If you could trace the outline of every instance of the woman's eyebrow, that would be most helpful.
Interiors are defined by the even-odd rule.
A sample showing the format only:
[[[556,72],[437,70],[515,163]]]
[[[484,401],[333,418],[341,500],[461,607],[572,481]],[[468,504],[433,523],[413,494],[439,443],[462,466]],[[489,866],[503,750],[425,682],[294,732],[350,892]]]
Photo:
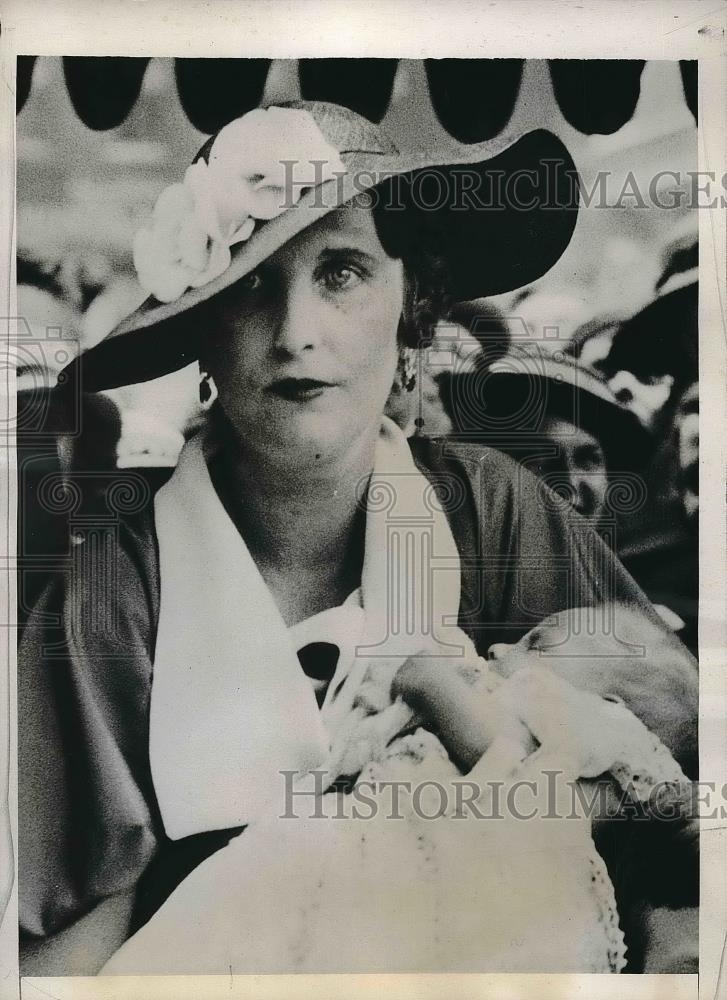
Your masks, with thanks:
[[[342,257],[347,257],[356,259],[369,266],[374,266],[377,262],[376,257],[359,248],[346,246],[334,246],[323,249],[319,255],[319,260],[324,262],[330,260],[340,259]]]

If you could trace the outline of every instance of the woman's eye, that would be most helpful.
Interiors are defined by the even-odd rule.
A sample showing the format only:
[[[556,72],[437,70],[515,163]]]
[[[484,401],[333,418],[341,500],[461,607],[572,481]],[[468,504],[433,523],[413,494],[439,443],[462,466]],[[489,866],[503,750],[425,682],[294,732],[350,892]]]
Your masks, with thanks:
[[[336,290],[347,290],[356,286],[361,280],[361,275],[351,267],[347,266],[338,266],[329,268],[324,272],[323,277],[324,282],[329,289]]]
[[[591,447],[591,446],[586,446],[575,450],[574,460],[575,464],[581,468],[586,468],[603,465],[604,460],[599,448]]]

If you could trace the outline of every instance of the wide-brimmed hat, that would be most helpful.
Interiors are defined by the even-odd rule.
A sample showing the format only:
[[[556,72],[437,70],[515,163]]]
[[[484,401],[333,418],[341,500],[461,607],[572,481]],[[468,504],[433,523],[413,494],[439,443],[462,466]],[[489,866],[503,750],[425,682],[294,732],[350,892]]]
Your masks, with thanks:
[[[654,299],[635,315],[623,322],[616,334],[610,351],[602,366],[609,377],[621,370],[626,370],[643,379],[666,374],[673,376],[677,388],[686,386],[698,378],[698,233],[696,220],[689,218],[680,227],[680,231],[669,239],[661,252],[661,273],[656,283]]]
[[[577,218],[579,190],[576,168],[562,141],[544,129],[521,134],[509,132],[475,146],[450,142],[403,153],[384,130],[346,108],[329,103],[299,101],[259,108],[228,124],[202,146],[182,182],[163,191],[155,207],[152,225],[136,237],[135,261],[142,283],[152,294],[139,308],[66,370],[66,385],[81,379],[84,390],[95,390],[148,380],[185,366],[197,359],[204,332],[202,305],[253,270],[290,239],[330,211],[379,186],[388,178],[398,178],[404,206],[422,212],[435,225],[439,252],[446,260],[453,299],[465,299],[512,290],[536,279],[553,267],[570,241]]]
[[[479,352],[473,362],[479,366],[488,364],[507,353],[510,345],[511,336],[507,318],[497,305],[489,298],[481,297],[477,299],[454,303],[449,310],[445,321],[456,324],[469,334],[470,344],[475,341],[479,346]],[[465,356],[472,352],[465,350]]]
[[[554,356],[532,344],[514,344],[508,353],[485,369],[454,374],[442,388],[447,394],[446,407],[458,434],[507,451],[522,454],[543,435],[547,418],[558,418],[584,430],[596,438],[602,446],[610,470],[641,469],[653,446],[651,437],[632,412],[618,402],[605,380],[597,373],[563,354]]]

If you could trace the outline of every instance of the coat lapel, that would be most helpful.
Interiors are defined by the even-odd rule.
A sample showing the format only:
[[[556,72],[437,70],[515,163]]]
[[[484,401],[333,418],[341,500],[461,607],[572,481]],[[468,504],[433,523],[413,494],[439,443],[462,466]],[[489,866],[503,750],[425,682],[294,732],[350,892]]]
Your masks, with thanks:
[[[460,601],[460,567],[455,541],[431,484],[415,466],[405,437],[391,421],[384,419],[368,493],[362,590],[363,616],[350,607],[351,631],[320,711],[311,685],[300,667],[291,635],[245,543],[216,494],[208,472],[201,436],[186,444],[172,479],[156,494],[155,511],[160,563],[161,597],[150,711],[150,757],[154,784],[167,835],[175,839],[204,831],[238,826],[281,807],[284,788],[283,770],[307,772],[324,763],[337,728],[349,712],[372,660],[393,673],[408,655],[441,649],[449,626],[456,625]],[[462,645],[451,646],[452,656],[462,655]]]
[[[199,437],[186,445],[173,478],[157,493],[155,513],[160,557],[161,601],[150,710],[150,755],[154,785],[167,833],[173,840],[206,830],[239,826],[261,812],[281,805],[273,800],[284,788],[280,769],[308,770],[321,763],[329,744],[312,688],[301,669],[279,611],[240,534],[228,516],[211,483]]]

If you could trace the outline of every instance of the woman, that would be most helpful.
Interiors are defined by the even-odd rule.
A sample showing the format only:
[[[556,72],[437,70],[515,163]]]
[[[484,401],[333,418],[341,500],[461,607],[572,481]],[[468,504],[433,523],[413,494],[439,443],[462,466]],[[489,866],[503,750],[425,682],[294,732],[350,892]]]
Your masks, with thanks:
[[[619,492],[635,493],[631,506],[640,499],[633,478],[648,456],[652,441],[633,414],[619,404],[602,378],[595,371],[563,357],[557,358],[533,345],[519,345],[492,363],[486,371],[462,372],[441,383],[443,397],[459,437],[503,450],[544,479],[551,488],[567,496],[578,513],[589,520],[597,530],[613,533],[615,512],[619,510]]]
[[[135,248],[136,269],[152,297],[66,374],[65,386],[98,389],[151,378],[200,359],[202,401],[212,403],[208,433],[186,444],[175,474],[152,502],[131,499],[95,565],[80,536],[72,569],[50,584],[24,634],[19,675],[21,816],[20,889],[26,972],[94,972],[188,872],[277,803],[280,771],[314,769],[329,751],[330,737],[354,701],[367,662],[394,669],[414,655],[435,651],[461,658],[518,636],[550,612],[618,597],[654,617],[644,598],[594,534],[503,456],[469,447],[406,440],[381,415],[394,377],[410,388],[416,375],[414,348],[426,341],[450,294],[461,300],[523,284],[548,269],[567,245],[575,219],[575,193],[566,150],[548,133],[536,132],[507,147],[491,143],[414,157],[402,155],[382,130],[334,104],[301,103],[250,112],[208,141],[182,183],[164,191]],[[529,179],[529,209],[489,211],[501,179],[519,173]]]

